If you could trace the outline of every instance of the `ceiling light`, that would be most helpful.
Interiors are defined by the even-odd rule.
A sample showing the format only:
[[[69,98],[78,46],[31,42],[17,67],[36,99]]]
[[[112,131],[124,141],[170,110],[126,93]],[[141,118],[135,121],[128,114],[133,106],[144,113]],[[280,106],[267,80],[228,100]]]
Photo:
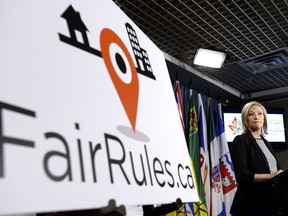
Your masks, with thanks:
[[[215,68],[221,68],[223,64],[227,54],[226,52],[223,52],[212,50],[200,48],[201,49],[198,49],[194,57],[193,64],[203,66]]]

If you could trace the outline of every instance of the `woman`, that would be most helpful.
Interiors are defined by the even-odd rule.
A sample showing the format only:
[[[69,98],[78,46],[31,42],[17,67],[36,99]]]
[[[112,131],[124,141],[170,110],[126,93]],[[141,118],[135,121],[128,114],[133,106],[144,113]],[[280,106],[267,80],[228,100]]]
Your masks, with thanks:
[[[282,172],[279,167],[279,163],[275,155],[271,146],[264,137],[267,132],[267,113],[265,107],[258,102],[253,101],[246,104],[243,108],[241,114],[243,130],[243,134],[236,136],[231,146],[230,152],[235,171],[236,178],[238,185],[231,209],[231,214],[236,216],[259,215],[277,215],[273,210],[271,197],[265,188],[264,182]]]

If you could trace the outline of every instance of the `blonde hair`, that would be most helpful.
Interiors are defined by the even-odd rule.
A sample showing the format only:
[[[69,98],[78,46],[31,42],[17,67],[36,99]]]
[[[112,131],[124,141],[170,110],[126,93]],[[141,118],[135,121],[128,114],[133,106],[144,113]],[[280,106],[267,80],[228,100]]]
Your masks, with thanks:
[[[260,103],[256,101],[252,101],[248,103],[242,108],[241,115],[243,129],[243,133],[247,133],[248,131],[248,125],[247,118],[249,110],[252,106],[259,106],[262,110],[264,117],[264,121],[263,125],[262,132],[264,132],[264,134],[268,134],[267,114],[267,112],[264,106]]]

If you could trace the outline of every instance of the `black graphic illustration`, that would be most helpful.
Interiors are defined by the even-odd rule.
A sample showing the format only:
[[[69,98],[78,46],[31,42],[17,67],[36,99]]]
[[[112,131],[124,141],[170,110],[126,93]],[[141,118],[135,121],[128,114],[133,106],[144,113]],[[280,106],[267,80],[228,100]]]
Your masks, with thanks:
[[[66,19],[70,35],[70,37],[65,36],[61,34],[59,34],[60,40],[71,45],[86,51],[97,56],[102,57],[101,53],[100,51],[90,47],[86,31],[88,31],[87,27],[86,27],[81,18],[80,13],[75,11],[71,5],[70,5],[62,15],[63,18]],[[77,41],[76,35],[76,31],[79,31],[82,35],[83,39],[83,43]]]
[[[88,30],[86,26],[82,20],[79,12],[75,11],[71,4],[64,12],[61,16],[62,18],[66,19],[69,31],[70,37],[63,35],[59,33],[59,37],[61,41],[73,46],[90,53],[102,58],[102,55],[100,51],[91,47],[90,46],[89,41],[87,35]],[[156,80],[151,67],[147,52],[141,47],[137,37],[136,32],[130,24],[126,22],[126,28],[131,45],[133,50],[133,54],[136,60],[137,65],[136,69],[138,73],[152,79]],[[76,31],[81,32],[83,42],[79,41],[76,36]],[[119,58],[119,53],[115,56]],[[123,68],[123,64],[118,67]],[[119,64],[119,61],[116,62]]]
[[[137,69],[138,73],[145,75],[153,79],[155,79],[155,77],[153,74],[153,73],[146,50],[145,50],[141,48],[137,37],[136,32],[129,23],[126,23],[126,28],[129,38],[133,51],[137,64],[138,68]]]

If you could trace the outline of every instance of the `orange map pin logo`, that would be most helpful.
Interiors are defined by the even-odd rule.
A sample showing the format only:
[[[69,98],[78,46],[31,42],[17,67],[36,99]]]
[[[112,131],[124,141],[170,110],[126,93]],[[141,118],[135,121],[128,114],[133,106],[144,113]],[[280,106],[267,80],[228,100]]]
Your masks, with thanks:
[[[100,43],[102,56],[113,83],[117,91],[119,97],[127,115],[134,132],[136,127],[136,119],[138,106],[139,86],[138,75],[131,56],[127,48],[123,42],[118,35],[109,29],[106,28],[101,31],[100,38]],[[128,63],[128,69],[127,71],[126,63]],[[122,58],[124,54],[124,59]]]

